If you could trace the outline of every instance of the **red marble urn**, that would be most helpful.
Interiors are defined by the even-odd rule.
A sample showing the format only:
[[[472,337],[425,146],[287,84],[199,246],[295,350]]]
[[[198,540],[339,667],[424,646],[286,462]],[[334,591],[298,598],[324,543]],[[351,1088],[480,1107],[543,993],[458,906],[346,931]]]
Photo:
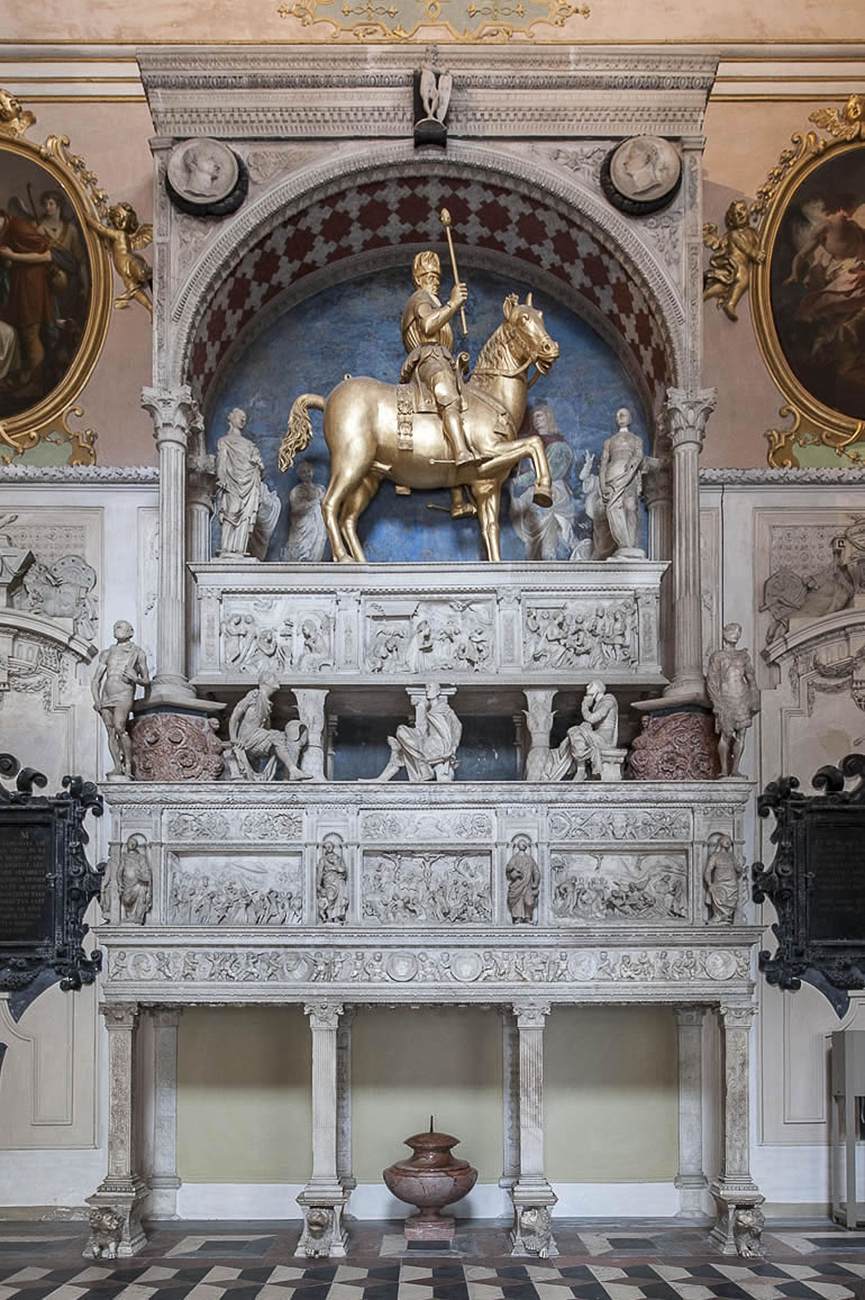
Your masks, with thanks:
[[[405,1139],[405,1143],[414,1153],[412,1157],[395,1163],[383,1171],[383,1179],[389,1190],[400,1200],[418,1207],[419,1213],[406,1219],[405,1234],[407,1238],[449,1240],[454,1236],[454,1220],[441,1214],[442,1208],[460,1200],[473,1188],[478,1176],[477,1171],[467,1161],[455,1159],[450,1151],[460,1142],[456,1137],[434,1131],[432,1116],[429,1131]]]

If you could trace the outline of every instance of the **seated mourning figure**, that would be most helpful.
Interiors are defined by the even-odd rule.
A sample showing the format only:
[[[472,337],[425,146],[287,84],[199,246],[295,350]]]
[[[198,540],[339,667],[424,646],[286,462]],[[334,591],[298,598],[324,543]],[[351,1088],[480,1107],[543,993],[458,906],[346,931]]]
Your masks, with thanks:
[[[281,731],[270,727],[273,708],[273,699],[281,683],[275,676],[265,673],[261,677],[257,686],[243,697],[235,707],[229,719],[229,738],[236,767],[236,774],[240,779],[264,781],[275,779],[277,769],[280,764],[288,781],[299,781],[312,779],[310,774],[300,770],[300,763],[308,742],[308,733],[306,725],[296,720],[289,721]],[[261,760],[265,760],[264,765],[258,766]]]
[[[582,721],[569,729],[564,739],[556,749],[550,753],[542,779],[553,781],[572,779],[576,782],[586,781],[589,769],[594,776],[606,781],[618,781],[622,779],[622,765],[626,751],[618,748],[618,704],[613,694],[608,692],[603,682],[597,679],[588,684],[581,706]]]
[[[387,738],[392,754],[384,770],[375,780],[379,782],[389,781],[404,767],[410,782],[452,782],[457,762],[456,755],[462,734],[462,724],[448,703],[448,695],[453,693],[453,688],[444,687],[437,683],[431,683],[422,691],[410,692],[415,708],[415,724],[398,726],[395,736]]]

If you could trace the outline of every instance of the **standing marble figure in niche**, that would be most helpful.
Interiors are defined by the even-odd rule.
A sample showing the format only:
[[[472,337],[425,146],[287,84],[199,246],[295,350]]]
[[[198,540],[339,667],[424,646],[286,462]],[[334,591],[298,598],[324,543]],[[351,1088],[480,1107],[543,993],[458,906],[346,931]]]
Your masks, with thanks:
[[[264,464],[256,443],[244,435],[247,419],[246,411],[235,407],[228,415],[228,432],[217,441],[216,460],[216,513],[221,529],[219,559],[241,559],[250,554],[260,560],[265,560],[268,544],[278,521],[282,505],[278,497],[264,481]]]
[[[327,536],[321,506],[325,491],[324,486],[315,480],[315,466],[309,459],[298,462],[297,471],[299,482],[289,493],[288,502],[290,517],[288,537],[283,550],[282,559],[288,562],[318,563],[323,560],[327,543]]]
[[[712,920],[728,924],[734,923],[740,900],[742,869],[735,857],[732,838],[724,832],[714,832],[708,836],[706,844],[706,861],[703,876],[705,902]]]
[[[343,846],[340,837],[334,833],[324,836],[319,854],[316,870],[316,895],[319,921],[326,924],[333,923],[342,924],[345,920],[349,905],[348,882],[348,873],[344,858]]]
[[[152,905],[153,873],[149,858],[147,841],[144,835],[137,833],[129,836],[121,851],[119,867],[119,893],[123,921],[132,924],[143,925]]]
[[[643,471],[646,467],[642,439],[631,430],[631,411],[623,407],[616,411],[617,431],[604,442],[599,468],[599,489],[609,540],[609,549],[605,555],[596,555],[595,558],[616,558],[621,559],[644,558],[646,553],[637,546],[639,523],[639,507]]]
[[[132,641],[134,631],[132,624],[120,619],[112,629],[117,643],[100,653],[91,682],[91,691],[95,710],[101,718],[106,729],[109,748],[115,767],[107,774],[107,780],[132,778],[132,743],[128,731],[128,724],[137,685],[147,689],[150,685],[150,677],[144,650]]]
[[[749,651],[736,649],[742,628],[737,622],[724,625],[722,633],[723,645],[709,656],[706,674],[707,689],[714,713],[721,773],[722,777],[741,776],[740,764],[745,742],[745,735],[760,707],[760,699]]]
[[[530,840],[527,835],[521,834],[514,837],[512,844],[513,852],[506,865],[505,872],[507,883],[507,905],[514,924],[529,924],[533,923],[540,887],[540,873],[537,862],[530,852]]]
[[[415,707],[415,724],[398,726],[395,736],[387,737],[392,756],[382,773],[374,780],[380,782],[390,781],[404,766],[410,782],[438,782],[445,783],[453,781],[457,761],[456,756],[462,733],[462,724],[448,703],[448,694],[453,693],[453,688],[444,688],[437,683],[431,683],[421,692],[411,692]]]

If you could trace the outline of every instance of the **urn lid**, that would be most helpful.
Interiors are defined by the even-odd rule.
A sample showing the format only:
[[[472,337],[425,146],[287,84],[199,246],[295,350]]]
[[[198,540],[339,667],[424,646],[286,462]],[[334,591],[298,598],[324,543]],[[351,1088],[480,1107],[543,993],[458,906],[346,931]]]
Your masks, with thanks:
[[[416,1158],[421,1158],[426,1166],[449,1165],[453,1159],[450,1154],[451,1149],[460,1143],[460,1139],[445,1133],[437,1132],[434,1128],[434,1117],[430,1116],[430,1130],[404,1139],[405,1144],[413,1150]]]

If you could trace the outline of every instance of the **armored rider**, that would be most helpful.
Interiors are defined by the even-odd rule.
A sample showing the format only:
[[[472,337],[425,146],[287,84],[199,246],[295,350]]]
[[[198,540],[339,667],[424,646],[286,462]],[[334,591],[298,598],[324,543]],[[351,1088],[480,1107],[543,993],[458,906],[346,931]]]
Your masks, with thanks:
[[[440,258],[433,250],[426,250],[416,255],[412,265],[412,276],[416,289],[409,299],[402,315],[401,330],[404,346],[408,354],[400,375],[401,383],[408,383],[415,374],[432,396],[442,423],[445,436],[457,467],[478,460],[468,445],[464,426],[457,363],[452,353],[453,341],[452,319],[467,300],[467,286],[460,281],[454,285],[447,303],[443,305],[437,296],[441,280]]]

